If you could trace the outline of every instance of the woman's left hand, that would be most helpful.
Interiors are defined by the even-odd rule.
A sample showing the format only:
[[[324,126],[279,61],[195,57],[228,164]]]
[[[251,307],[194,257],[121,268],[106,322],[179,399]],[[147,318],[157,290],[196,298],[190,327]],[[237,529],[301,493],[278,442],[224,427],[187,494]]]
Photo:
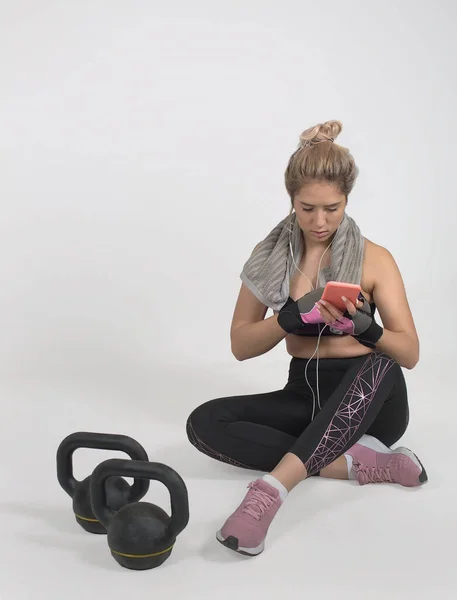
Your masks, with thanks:
[[[332,304],[328,302],[323,300],[318,300],[317,305],[318,309],[322,317],[327,324],[332,324],[339,320],[343,319],[344,315],[341,311]],[[347,311],[352,317],[357,313],[357,309],[361,308],[363,306],[363,302],[359,300],[356,300],[356,306],[349,300],[343,296],[342,298],[346,306]]]
[[[345,297],[342,298],[346,306],[348,316],[345,316],[340,310],[330,303],[321,299],[316,304],[318,310],[325,323],[334,329],[350,335],[357,339],[361,344],[374,349],[377,342],[383,334],[383,328],[376,323],[371,313],[370,305],[362,295],[356,301],[355,305]]]

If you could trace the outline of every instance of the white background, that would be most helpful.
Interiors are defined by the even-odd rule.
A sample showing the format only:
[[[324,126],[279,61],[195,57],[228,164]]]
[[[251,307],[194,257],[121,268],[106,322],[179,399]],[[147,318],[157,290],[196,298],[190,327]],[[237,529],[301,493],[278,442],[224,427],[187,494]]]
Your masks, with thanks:
[[[451,0],[434,3],[413,0],[328,2],[237,0],[228,2],[119,0],[59,1],[0,2],[0,267],[1,285],[0,385],[2,399],[0,516],[2,523],[0,598],[125,598],[127,593],[203,598],[320,593],[354,598],[401,598],[439,593],[442,600],[456,596],[452,574],[456,532],[454,467],[455,395],[453,388],[456,193],[455,183],[457,8]],[[230,353],[229,330],[242,267],[252,249],[290,209],[284,185],[284,169],[302,130],[329,119],[341,119],[344,129],[337,141],[351,150],[361,171],[347,209],[366,237],[390,249],[400,267],[421,341],[421,359],[414,371],[407,371],[412,423],[402,442],[415,450],[427,467],[430,482],[418,491],[391,486],[354,486],[346,482],[310,480],[294,491],[273,524],[263,556],[246,561],[216,543],[214,533],[241,500],[252,475],[214,462],[192,449],[185,435],[185,418],[194,407],[212,397],[273,390],[285,385],[289,358],[282,344],[264,356],[239,364]],[[138,574],[121,569],[108,554],[105,538],[83,533],[72,519],[71,501],[57,484],[54,453],[63,437],[78,430],[118,432],[133,436],[145,446],[151,458],[176,468],[188,485],[191,518],[170,559],[160,569]],[[107,454],[80,450],[75,455],[75,473],[82,479]],[[166,490],[154,482],[147,499],[170,508]]]

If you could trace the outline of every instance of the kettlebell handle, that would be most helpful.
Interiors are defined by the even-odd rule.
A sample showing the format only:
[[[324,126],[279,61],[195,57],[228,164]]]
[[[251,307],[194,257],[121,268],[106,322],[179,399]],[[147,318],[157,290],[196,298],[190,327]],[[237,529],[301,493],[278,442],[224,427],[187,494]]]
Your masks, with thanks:
[[[187,488],[183,480],[177,472],[163,463],[116,459],[109,459],[97,465],[91,477],[90,489],[93,513],[107,529],[115,512],[107,506],[106,491],[104,483],[109,476],[120,476],[160,481],[169,489],[171,504],[170,536],[176,538],[187,525],[189,520],[189,508]]]
[[[59,446],[56,457],[57,463],[57,475],[59,483],[69,496],[73,497],[76,488],[80,482],[76,480],[73,474],[73,454],[77,449],[82,448],[98,449],[124,452],[134,460],[141,461],[148,461],[148,456],[144,448],[137,441],[127,435],[85,432],[76,432],[66,437]],[[130,489],[130,498],[133,500],[140,498],[146,494],[149,488],[149,483],[142,480],[135,480]]]

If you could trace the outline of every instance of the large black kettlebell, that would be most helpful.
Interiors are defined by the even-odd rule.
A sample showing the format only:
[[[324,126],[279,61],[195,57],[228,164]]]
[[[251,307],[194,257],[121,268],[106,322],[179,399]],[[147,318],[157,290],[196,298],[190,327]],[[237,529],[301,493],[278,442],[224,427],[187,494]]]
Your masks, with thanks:
[[[61,443],[57,451],[57,477],[61,486],[73,500],[73,509],[76,520],[83,529],[91,533],[106,534],[106,529],[95,516],[92,510],[90,495],[90,482],[91,476],[86,477],[83,481],[76,480],[73,475],[73,453],[79,448],[102,449],[116,451],[122,451],[129,455],[132,459],[140,461],[148,461],[148,456],[145,450],[136,440],[124,435],[82,432],[77,432],[66,437]],[[131,486],[121,477],[113,477],[105,483],[107,503],[111,509],[117,510],[129,503],[141,499],[147,492],[149,488],[149,481],[141,480],[135,480]]]
[[[189,515],[188,495],[184,481],[173,469],[161,463],[109,459],[99,464],[92,474],[90,486],[93,512],[108,530],[107,540],[112,556],[122,566],[129,569],[140,570],[156,568],[165,562],[170,555],[178,535],[188,525]],[[171,501],[171,517],[161,508],[153,504],[145,502],[136,502],[123,507],[117,512],[108,506],[105,485],[107,478],[120,475],[126,477],[143,478],[160,481],[169,489]]]

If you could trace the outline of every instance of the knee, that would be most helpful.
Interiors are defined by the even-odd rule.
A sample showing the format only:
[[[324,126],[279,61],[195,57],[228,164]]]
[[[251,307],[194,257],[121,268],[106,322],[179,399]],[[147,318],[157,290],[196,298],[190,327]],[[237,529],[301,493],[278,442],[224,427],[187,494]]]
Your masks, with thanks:
[[[195,447],[198,442],[204,441],[208,436],[208,434],[211,429],[213,406],[214,401],[208,401],[193,410],[187,419],[186,426],[186,432],[189,440]]]

